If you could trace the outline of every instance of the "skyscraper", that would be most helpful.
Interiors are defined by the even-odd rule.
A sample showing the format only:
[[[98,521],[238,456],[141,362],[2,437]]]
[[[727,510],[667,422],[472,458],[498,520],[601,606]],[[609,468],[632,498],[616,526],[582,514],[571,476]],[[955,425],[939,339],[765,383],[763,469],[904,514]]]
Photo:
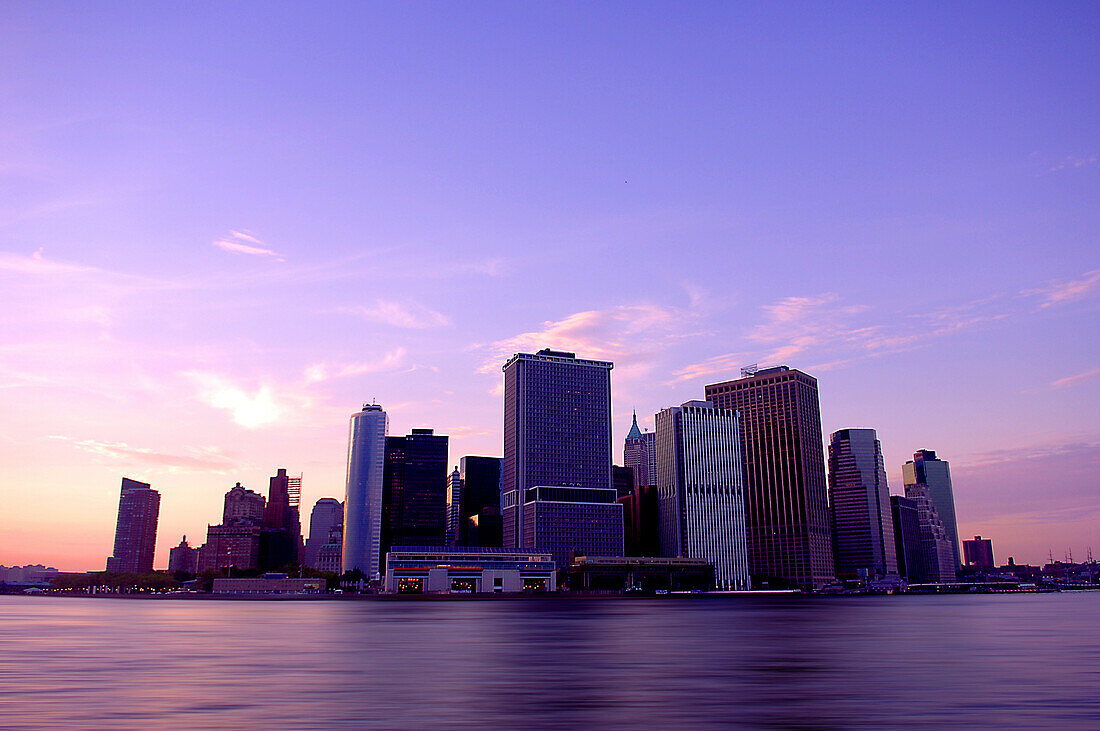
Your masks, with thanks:
[[[965,564],[968,566],[976,566],[989,569],[995,566],[991,539],[984,539],[980,536],[975,536],[973,540],[963,540]]]
[[[636,412],[634,412],[632,425],[625,440],[624,449],[624,465],[634,470],[634,486],[641,486],[655,485],[656,477],[656,459],[655,432],[642,432],[638,425]]]
[[[343,540],[342,565],[344,571],[360,570],[370,579],[380,579],[379,568],[380,561],[383,475],[386,432],[388,428],[388,418],[380,405],[368,404],[350,418],[347,475]]]
[[[447,487],[448,437],[434,434],[432,429],[413,429],[408,436],[386,436],[383,484],[382,544],[380,557],[384,563],[385,555],[392,546],[443,546],[446,532],[446,501]]]
[[[299,509],[301,478],[288,476],[286,468],[279,468],[276,475],[271,477],[269,483],[269,494],[264,515],[264,528],[261,547],[260,566],[267,568],[276,568],[291,564],[297,564],[301,562],[302,542]]]
[[[303,565],[317,568],[318,556],[321,547],[328,544],[331,528],[343,524],[343,505],[340,501],[330,497],[318,499],[311,512],[309,535],[304,547]]]
[[[948,536],[945,524],[939,516],[930,488],[924,484],[905,485],[905,496],[916,504],[921,538],[921,582],[939,583],[956,581],[956,567],[954,562],[953,547]],[[915,583],[912,578],[909,583]]]
[[[223,525],[231,525],[240,520],[246,521],[252,524],[259,525],[263,523],[266,509],[266,500],[262,494],[246,489],[239,482],[225,494],[223,505]]]
[[[746,590],[751,588],[748,560],[740,449],[739,416],[738,412],[717,409],[707,401],[688,401],[681,406],[664,409],[656,415],[658,468],[657,479],[658,520],[661,552],[662,556],[704,559],[714,566],[717,585],[721,589]]]
[[[935,450],[918,450],[914,455],[914,459],[903,464],[903,479],[907,496],[909,485],[925,485],[928,489],[928,495],[943,526],[952,547],[954,564],[956,568],[960,566],[961,548],[959,541],[952,484],[949,463],[937,458]]]
[[[743,369],[741,378],[705,386],[706,399],[720,408],[739,410],[741,417],[742,449],[750,569],[754,582],[817,588],[833,581],[834,571],[827,507],[827,491],[817,385],[815,378],[784,365],[761,370]]]
[[[160,504],[160,494],[148,484],[127,478],[122,478],[121,490],[113,552],[106,562],[106,570],[110,572],[143,573],[152,571]]]
[[[874,429],[845,429],[832,433],[828,449],[829,513],[832,530],[835,566],[837,578],[853,579],[863,575],[870,578],[897,573],[896,551],[887,479],[881,447]]]
[[[890,498],[894,535],[895,551],[898,573],[910,583],[918,583],[923,581],[923,559],[919,516],[916,503],[908,498],[891,494]]]
[[[459,470],[462,484],[461,515],[458,537],[462,545],[474,547],[502,547],[501,490],[501,471],[502,459],[498,457],[465,456],[460,459]]]
[[[602,489],[611,490],[611,411],[610,362],[579,359],[572,353],[544,349],[535,354],[516,354],[504,364],[504,452],[502,477],[505,547],[524,547],[523,506],[526,502],[526,491],[538,486]]]
[[[458,467],[456,466],[447,478],[446,503],[446,533],[444,541],[445,546],[461,545],[462,501],[462,479]]]

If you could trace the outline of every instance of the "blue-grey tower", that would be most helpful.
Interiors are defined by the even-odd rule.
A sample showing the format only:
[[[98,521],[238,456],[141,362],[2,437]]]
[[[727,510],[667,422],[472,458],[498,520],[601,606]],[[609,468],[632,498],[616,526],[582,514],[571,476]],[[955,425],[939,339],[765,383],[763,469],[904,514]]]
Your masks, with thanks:
[[[612,362],[578,359],[574,353],[544,349],[535,354],[517,353],[504,364],[504,451],[501,479],[504,547],[524,548],[523,506],[527,501],[528,491],[536,487],[564,487],[612,490],[611,401],[610,371],[614,368]]]
[[[881,577],[898,572],[891,506],[881,444],[874,429],[851,429],[836,430],[831,436],[828,447],[829,514],[832,531],[836,577],[846,579]]]
[[[912,486],[926,486],[928,497],[940,520],[951,544],[954,564],[953,570],[959,566],[962,552],[959,541],[953,492],[949,463],[937,458],[935,450],[918,450],[914,455],[914,459],[903,464],[903,479],[907,497]]]
[[[358,569],[370,579],[379,579],[383,478],[386,434],[388,430],[388,417],[379,404],[368,404],[350,418],[347,476],[345,503],[342,561],[343,570],[348,571]]]

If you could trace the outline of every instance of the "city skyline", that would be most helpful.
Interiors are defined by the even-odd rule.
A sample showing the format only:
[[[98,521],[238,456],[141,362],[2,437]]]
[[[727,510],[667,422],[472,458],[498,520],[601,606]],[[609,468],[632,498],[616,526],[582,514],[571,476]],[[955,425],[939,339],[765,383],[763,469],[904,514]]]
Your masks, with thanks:
[[[10,425],[0,437],[0,563],[96,570],[111,551],[120,475],[149,483],[162,495],[155,565],[162,568],[183,534],[199,540],[235,481],[261,493],[279,465],[302,477],[302,505],[345,496],[348,415],[375,398],[392,417],[391,435],[428,427],[451,438],[448,469],[463,455],[502,455],[501,364],[514,353],[547,347],[613,363],[611,422],[616,463],[635,408],[648,431],[658,410],[702,397],[705,384],[736,378],[741,365],[787,363],[819,380],[823,432],[872,427],[881,440],[890,493],[903,494],[901,464],[925,448],[951,463],[959,535],[993,538],[998,559],[1034,564],[1100,547],[1100,434],[1095,418],[1100,391],[1100,306],[1098,116],[1091,70],[1100,65],[1091,6],[1004,8],[994,19],[974,9],[871,7],[850,15],[809,8],[733,8],[523,7],[489,20],[446,7],[406,12],[225,8],[182,12],[109,6],[88,14],[29,4],[5,9],[8,42],[0,46],[0,90],[9,114],[0,124],[0,307],[0,401]],[[285,27],[294,27],[304,42],[285,44]]]

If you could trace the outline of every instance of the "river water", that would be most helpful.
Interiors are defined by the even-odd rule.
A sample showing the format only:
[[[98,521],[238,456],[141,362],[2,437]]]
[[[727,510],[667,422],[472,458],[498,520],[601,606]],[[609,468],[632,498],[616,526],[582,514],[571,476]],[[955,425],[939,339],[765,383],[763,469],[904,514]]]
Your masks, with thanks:
[[[1029,595],[849,597],[663,597],[651,599],[540,599],[449,601],[221,601],[0,597],[0,727],[11,729],[98,728],[222,728],[629,727],[872,728],[899,727],[1100,728],[1100,592]]]

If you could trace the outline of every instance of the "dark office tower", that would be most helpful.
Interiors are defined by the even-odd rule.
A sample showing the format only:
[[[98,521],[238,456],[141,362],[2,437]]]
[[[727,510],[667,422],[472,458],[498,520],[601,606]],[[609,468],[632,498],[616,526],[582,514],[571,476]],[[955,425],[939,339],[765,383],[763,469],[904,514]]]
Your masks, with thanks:
[[[161,494],[151,489],[151,485],[122,477],[122,482],[113,553],[106,561],[107,572],[143,573],[152,572]]]
[[[459,536],[462,545],[474,547],[502,547],[502,522],[500,509],[501,497],[501,457],[465,456],[460,459],[459,469],[462,486],[462,517]]]
[[[981,536],[975,536],[973,540],[967,540],[963,541],[964,553],[965,562],[967,566],[977,566],[983,568],[992,568],[995,566],[991,540],[987,539],[982,539]]]
[[[745,522],[743,479],[740,450],[739,413],[718,409],[706,401],[689,401],[680,406],[664,409],[656,415],[658,465],[657,488],[659,538],[661,556],[704,559],[714,567],[716,586],[721,589],[746,591],[751,589]]]
[[[952,549],[945,525],[939,516],[929,487],[925,484],[905,485],[905,496],[916,504],[920,529],[922,566],[921,583],[936,583],[953,582],[957,576]]]
[[[391,546],[443,546],[446,529],[446,512],[448,437],[433,434],[433,429],[414,429],[405,437],[386,437],[383,488],[382,562]]]
[[[892,517],[881,445],[874,429],[845,429],[832,433],[828,449],[829,511],[837,578],[849,579],[882,576],[897,573]]]
[[[263,523],[266,509],[266,500],[263,495],[245,488],[238,483],[225,494],[223,506],[223,525],[232,525],[240,521],[244,521],[252,524],[259,525]]]
[[[305,543],[303,554],[303,565],[317,569],[318,557],[321,547],[329,544],[332,527],[343,525],[343,503],[333,498],[327,497],[317,500],[311,512],[309,536]]]
[[[382,506],[382,488],[384,469],[385,435],[388,429],[388,417],[378,404],[368,404],[350,418],[344,528],[341,566],[344,571],[360,570],[369,579],[379,579],[379,566],[384,557],[380,553]]]
[[[626,556],[647,557],[660,557],[657,487],[648,485],[636,485],[632,494],[618,498],[624,509],[624,547]]]
[[[907,493],[909,485],[925,485],[928,489],[928,494],[943,525],[952,547],[954,564],[956,568],[960,565],[961,549],[959,541],[952,484],[948,462],[937,458],[935,450],[919,450],[914,455],[914,459],[903,464],[903,480]]]
[[[444,541],[445,546],[461,545],[462,524],[462,481],[460,472],[456,466],[447,479],[446,500],[446,531]]]
[[[523,543],[526,491],[537,486],[611,490],[611,411],[610,362],[578,359],[573,353],[544,349],[535,354],[517,353],[504,364],[504,453],[502,474],[504,545],[511,548],[527,548]]]
[[[271,536],[262,544],[271,547],[270,555],[261,546],[261,567],[276,567],[299,562],[301,547],[301,531],[299,509],[301,478],[288,476],[285,468],[279,468],[276,475],[270,478],[269,494],[264,515],[265,532],[283,532],[286,536]]]
[[[706,399],[720,408],[735,409],[741,413],[742,447],[750,571],[756,584],[767,582],[772,586],[787,584],[807,588],[820,588],[835,578],[827,506],[827,490],[816,378],[799,371],[780,366],[761,370],[743,369],[740,379],[705,386]]]
[[[612,484],[618,497],[624,497],[632,494],[635,486],[634,477],[634,470],[629,467],[624,467],[612,465]]]
[[[919,517],[916,502],[898,495],[891,495],[890,500],[894,533],[895,556],[899,575],[912,583],[918,583],[922,580],[923,566]]]

